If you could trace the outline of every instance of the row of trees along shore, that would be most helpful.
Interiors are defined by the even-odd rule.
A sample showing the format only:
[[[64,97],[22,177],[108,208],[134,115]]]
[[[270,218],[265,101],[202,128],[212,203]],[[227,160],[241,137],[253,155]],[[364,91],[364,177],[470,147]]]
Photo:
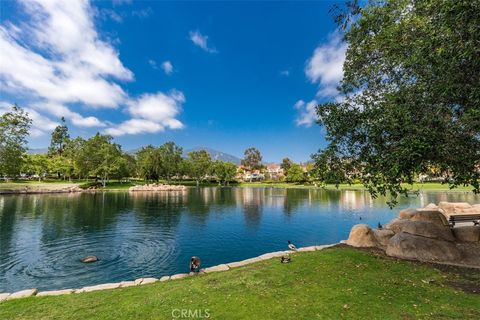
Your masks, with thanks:
[[[11,110],[0,117],[0,175],[7,178],[16,178],[21,174],[41,180],[47,176],[53,178],[66,180],[77,179],[85,180],[92,179],[99,180],[104,187],[110,179],[141,178],[148,182],[163,180],[170,181],[188,178],[194,180],[198,185],[206,180],[214,180],[221,184],[225,185],[234,180],[238,169],[236,164],[219,160],[213,161],[208,151],[202,150],[189,152],[186,158],[183,157],[183,149],[173,142],[167,142],[158,147],[150,145],[141,148],[134,153],[128,153],[123,151],[120,145],[114,143],[111,136],[98,133],[89,139],[79,137],[71,138],[64,118],[61,119],[61,124],[54,129],[51,135],[51,141],[47,154],[28,154],[26,144],[31,120],[26,112],[21,108],[15,105]],[[265,171],[260,151],[255,148],[249,148],[245,152],[241,170],[254,170]],[[285,158],[281,165],[287,175],[286,182],[304,182],[309,178],[300,165],[296,164]]]

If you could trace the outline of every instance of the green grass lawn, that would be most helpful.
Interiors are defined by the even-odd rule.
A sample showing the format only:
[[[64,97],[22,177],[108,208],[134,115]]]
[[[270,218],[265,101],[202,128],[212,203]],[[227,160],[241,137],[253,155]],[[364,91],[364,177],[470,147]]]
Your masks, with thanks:
[[[337,186],[330,184],[323,187],[315,186],[311,184],[298,184],[282,182],[243,182],[238,185],[244,187],[265,187],[288,188],[324,188],[329,190],[333,190],[337,189],[342,190],[365,190],[365,187],[361,184],[341,184]],[[465,187],[463,186],[452,189],[449,188],[448,184],[434,183],[414,183],[413,185],[405,184],[403,185],[413,191],[419,190],[438,191],[471,191],[474,189],[469,186]]]
[[[24,180],[26,181],[4,182],[0,182],[0,190],[10,190],[23,189],[26,187],[30,189],[50,189],[63,188],[80,184],[81,182],[64,180],[54,180],[42,181]]]
[[[480,294],[463,292],[449,283],[465,283],[466,279],[454,269],[441,271],[429,265],[397,260],[346,247],[341,247],[293,255],[291,264],[281,264],[278,259],[272,259],[224,272],[202,275],[185,279],[158,283],[143,286],[53,297],[36,297],[0,302],[0,319],[174,319],[178,309],[202,310],[203,314],[208,310],[211,319],[433,319],[480,319]],[[480,271],[469,271],[469,284],[480,290]]]

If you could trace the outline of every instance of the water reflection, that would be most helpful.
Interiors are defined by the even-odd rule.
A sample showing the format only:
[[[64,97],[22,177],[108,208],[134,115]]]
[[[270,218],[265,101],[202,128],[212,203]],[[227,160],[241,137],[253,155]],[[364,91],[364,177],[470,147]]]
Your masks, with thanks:
[[[378,222],[387,223],[399,209],[410,206],[424,206],[430,202],[447,201],[479,202],[479,198],[470,193],[423,193],[416,197],[401,199],[398,207],[392,212],[385,204],[386,198],[372,199],[366,191],[329,191],[316,189],[240,188],[219,188],[192,188],[185,192],[156,193],[142,192],[119,192],[43,195],[0,196],[0,292],[35,287],[42,289],[57,289],[132,279],[144,276],[159,276],[187,271],[189,256],[200,255],[206,266],[243,259],[267,252],[285,249],[285,242],[289,239],[301,246],[336,242],[347,237],[350,229],[362,216],[362,222],[375,226]],[[79,258],[92,254],[99,256],[100,262],[89,265],[79,264]]]

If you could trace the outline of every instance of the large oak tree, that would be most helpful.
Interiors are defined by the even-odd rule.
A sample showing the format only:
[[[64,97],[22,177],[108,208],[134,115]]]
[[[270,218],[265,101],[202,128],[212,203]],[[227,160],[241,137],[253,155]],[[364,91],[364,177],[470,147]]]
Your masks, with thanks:
[[[317,169],[322,179],[351,181],[356,178],[360,179],[373,195],[382,194],[391,194],[394,200],[400,194],[408,192],[400,183],[413,183],[418,174],[428,172],[433,167],[444,176],[452,188],[461,185],[472,185],[475,192],[479,193],[480,163],[480,1],[454,0],[390,0],[386,1],[371,1],[361,7],[354,2],[349,3],[350,10],[338,13],[337,20],[344,29],[344,39],[348,45],[344,66],[344,76],[339,87],[343,99],[319,105],[317,109],[318,122],[326,128],[328,146],[314,155]]]

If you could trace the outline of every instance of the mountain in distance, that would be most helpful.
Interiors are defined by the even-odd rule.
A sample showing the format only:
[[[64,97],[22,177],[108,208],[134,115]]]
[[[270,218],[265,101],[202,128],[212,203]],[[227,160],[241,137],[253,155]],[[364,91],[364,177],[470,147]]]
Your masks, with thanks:
[[[196,151],[204,150],[208,152],[213,161],[219,160],[233,163],[237,165],[240,165],[241,161],[241,159],[233,155],[229,154],[216,150],[206,147],[196,147],[190,149],[184,150],[184,151],[183,157],[187,157],[189,152]]]

